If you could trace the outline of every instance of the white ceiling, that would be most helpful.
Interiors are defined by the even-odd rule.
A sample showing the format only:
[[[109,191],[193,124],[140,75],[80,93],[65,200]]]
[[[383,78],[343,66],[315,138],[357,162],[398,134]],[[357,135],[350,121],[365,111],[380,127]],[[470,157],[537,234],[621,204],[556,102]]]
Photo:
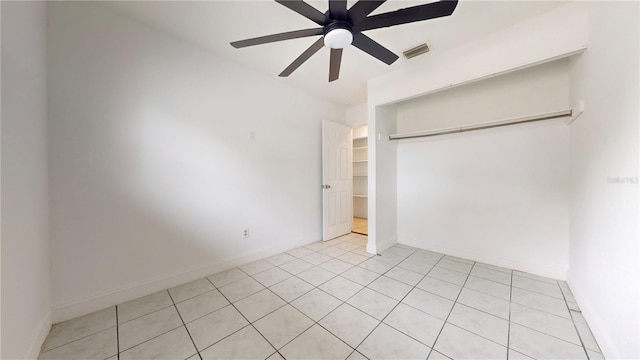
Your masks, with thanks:
[[[315,23],[273,1],[109,1],[100,4],[137,21],[209,50],[219,56],[263,73],[340,105],[354,105],[366,102],[366,80],[405,66],[409,62],[400,55],[403,51],[425,42],[429,44],[432,52],[447,50],[560,6],[566,2],[552,1],[460,1],[452,16],[388,28],[366,31],[367,35],[400,56],[398,61],[389,66],[353,47],[345,48],[339,80],[328,83],[329,49],[323,48],[286,79],[277,75],[318,38],[303,38],[239,49],[235,49],[228,44],[232,41],[287,31],[316,27]],[[390,0],[378,8],[373,15],[433,1]],[[307,1],[323,13],[328,9],[327,1]],[[350,7],[357,1],[348,1]]]

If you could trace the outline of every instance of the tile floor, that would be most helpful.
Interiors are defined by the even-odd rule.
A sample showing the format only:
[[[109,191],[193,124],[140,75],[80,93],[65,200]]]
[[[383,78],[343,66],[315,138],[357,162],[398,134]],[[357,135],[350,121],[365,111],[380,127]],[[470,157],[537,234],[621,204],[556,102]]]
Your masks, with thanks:
[[[42,347],[41,359],[331,359],[530,359],[604,359],[566,283],[525,273],[399,245],[393,247],[377,257],[365,252],[366,236],[351,234],[332,241],[315,243],[87,315],[55,325]]]

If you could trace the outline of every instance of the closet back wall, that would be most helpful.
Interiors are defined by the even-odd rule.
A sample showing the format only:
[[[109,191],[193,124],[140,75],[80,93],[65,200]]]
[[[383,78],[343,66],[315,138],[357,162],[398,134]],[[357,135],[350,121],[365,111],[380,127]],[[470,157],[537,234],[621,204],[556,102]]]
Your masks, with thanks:
[[[221,59],[205,51],[92,4],[53,2],[49,4],[51,224],[51,271],[54,320],[61,320],[184,282],[256,256],[321,240],[321,119],[343,121],[345,109],[285,85],[283,79],[259,74]],[[250,227],[250,238],[242,239],[242,229]],[[249,139],[250,130],[255,132],[255,139]]]
[[[398,141],[398,239],[401,243],[561,279],[566,278],[569,237],[568,202],[568,128],[562,121],[554,120],[549,122],[520,125],[438,137]],[[398,104],[397,111],[398,132],[416,131],[509,118],[569,108],[568,60],[561,60],[474,83]]]

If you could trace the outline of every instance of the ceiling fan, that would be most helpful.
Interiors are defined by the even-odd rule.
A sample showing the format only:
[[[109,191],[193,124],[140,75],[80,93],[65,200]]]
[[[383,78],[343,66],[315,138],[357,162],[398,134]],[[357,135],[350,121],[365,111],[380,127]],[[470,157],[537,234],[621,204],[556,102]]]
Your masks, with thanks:
[[[278,3],[320,25],[320,27],[287,32],[232,42],[232,47],[239,48],[286,40],[321,35],[323,35],[289,65],[278,76],[287,77],[324,46],[330,48],[330,59],[329,82],[338,80],[343,49],[351,44],[370,55],[389,65],[397,60],[398,56],[378,43],[362,33],[363,31],[420,21],[451,15],[457,6],[458,0],[442,0],[438,2],[415,6],[385,13],[370,16],[368,15],[387,0],[360,0],[347,10],[347,0],[329,0],[329,9],[325,14],[301,0],[274,0]]]

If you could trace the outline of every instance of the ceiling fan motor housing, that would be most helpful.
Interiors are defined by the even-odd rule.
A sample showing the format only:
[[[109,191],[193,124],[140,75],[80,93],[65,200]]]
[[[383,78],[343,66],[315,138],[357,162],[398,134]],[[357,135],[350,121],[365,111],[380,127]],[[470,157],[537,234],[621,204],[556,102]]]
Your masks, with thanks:
[[[334,20],[324,27],[324,46],[334,49],[342,49],[348,46],[352,43],[353,39],[352,27],[350,23],[344,21]]]

